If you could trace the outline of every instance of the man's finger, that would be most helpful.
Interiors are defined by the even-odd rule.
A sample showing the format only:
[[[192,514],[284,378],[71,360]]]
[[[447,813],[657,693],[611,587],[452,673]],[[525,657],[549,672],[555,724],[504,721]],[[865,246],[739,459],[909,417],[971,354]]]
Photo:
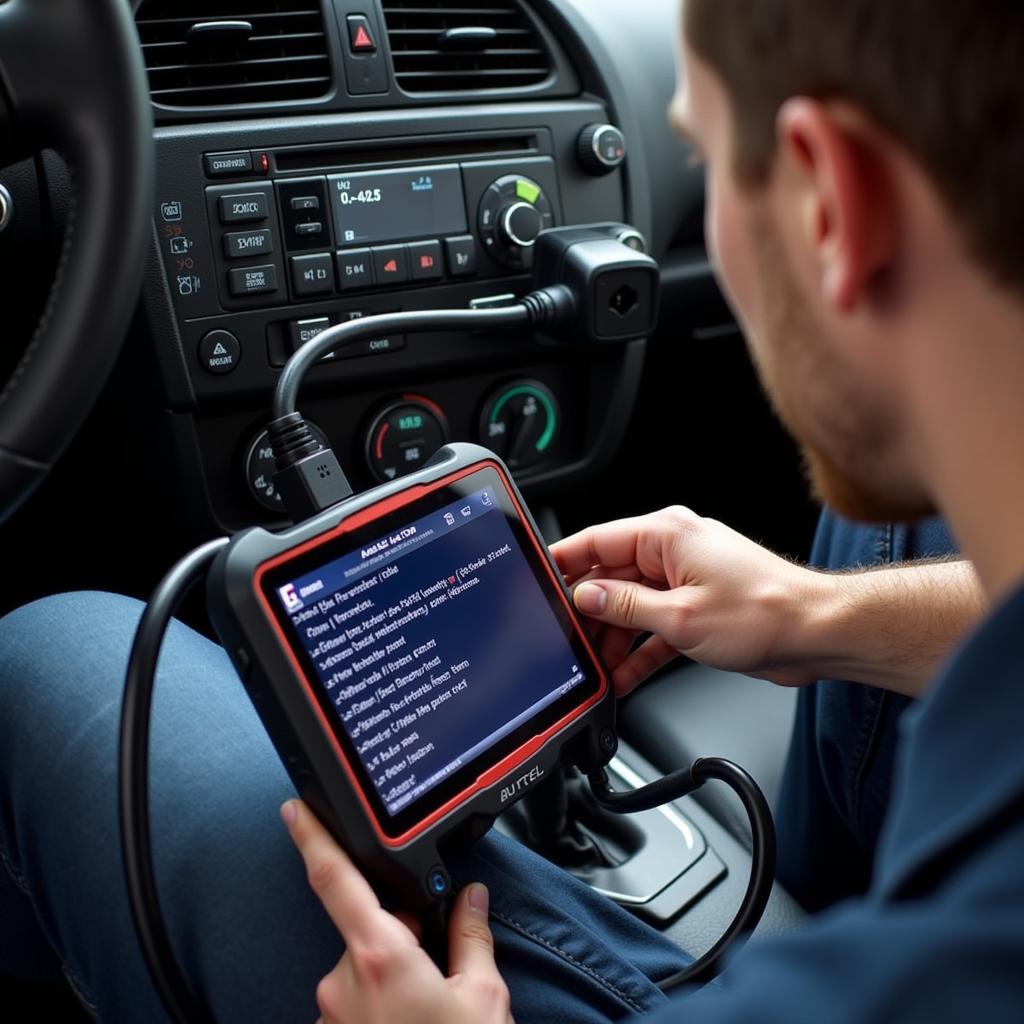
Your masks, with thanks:
[[[361,940],[371,940],[376,936],[380,917],[380,904],[368,882],[302,801],[290,800],[282,806],[281,814],[291,836],[303,858],[310,884],[336,926],[348,944]]]
[[[680,652],[657,636],[652,636],[624,659],[613,671],[612,676],[614,688],[618,698],[626,696],[663,666],[679,656]]]
[[[626,519],[598,526],[594,526],[552,545],[551,552],[562,574],[566,576],[579,576],[600,565],[616,568],[635,564],[641,519]]]
[[[466,974],[497,973],[494,955],[494,943],[488,920],[489,896],[487,888],[479,883],[473,883],[465,888],[460,894],[452,914],[449,926],[449,966],[451,975]]]

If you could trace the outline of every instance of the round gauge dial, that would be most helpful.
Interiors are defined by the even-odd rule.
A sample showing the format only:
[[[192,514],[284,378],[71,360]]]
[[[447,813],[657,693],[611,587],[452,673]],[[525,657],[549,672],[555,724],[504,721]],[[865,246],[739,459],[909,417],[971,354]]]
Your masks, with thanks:
[[[249,491],[257,502],[265,508],[278,512],[284,512],[283,501],[274,484],[276,470],[274,454],[269,439],[268,433],[265,429],[252,442],[247,451],[245,462],[245,474]],[[321,429],[307,420],[311,433],[325,447],[330,447],[329,442]]]
[[[380,411],[373,420],[367,440],[367,458],[369,466],[375,477],[382,482],[396,479],[421,467],[449,438],[448,424],[444,412],[436,403],[417,395],[405,395]]]
[[[560,415],[555,397],[545,385],[533,379],[508,383],[497,392],[485,403],[481,423],[481,441],[502,458],[511,469],[525,469],[540,463],[547,457],[560,429]]]

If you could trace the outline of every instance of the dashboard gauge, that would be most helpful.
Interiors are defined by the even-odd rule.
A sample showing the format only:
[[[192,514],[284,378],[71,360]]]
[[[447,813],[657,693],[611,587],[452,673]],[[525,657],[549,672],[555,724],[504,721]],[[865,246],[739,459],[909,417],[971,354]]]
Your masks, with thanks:
[[[560,428],[560,415],[554,394],[545,385],[535,380],[523,380],[508,383],[493,394],[484,405],[481,421],[481,441],[502,458],[511,469],[525,469],[542,462],[548,454]]]
[[[381,482],[393,480],[419,468],[450,438],[447,419],[440,406],[423,396],[408,394],[389,404],[376,415],[369,430],[366,450],[369,467],[376,478]]]

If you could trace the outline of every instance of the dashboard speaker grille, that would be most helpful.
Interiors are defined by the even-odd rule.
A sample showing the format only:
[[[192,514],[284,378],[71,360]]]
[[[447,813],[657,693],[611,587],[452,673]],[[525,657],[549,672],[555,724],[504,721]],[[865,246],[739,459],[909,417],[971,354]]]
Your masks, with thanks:
[[[153,102],[168,107],[232,106],[256,103],[276,103],[324,96],[331,87],[331,70],[320,0],[142,0],[136,19],[148,71]]]
[[[528,14],[517,0],[382,0],[397,83],[408,94],[520,89],[544,83],[552,74],[551,60]]]

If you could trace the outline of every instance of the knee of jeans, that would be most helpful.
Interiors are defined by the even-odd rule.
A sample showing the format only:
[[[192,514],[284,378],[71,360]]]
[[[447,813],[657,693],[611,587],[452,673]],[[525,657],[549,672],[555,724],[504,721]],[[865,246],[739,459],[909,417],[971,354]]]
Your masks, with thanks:
[[[118,698],[131,641],[143,607],[139,601],[113,594],[97,592],[78,592],[44,598],[13,611],[0,620],[0,704],[6,711],[0,718],[0,733],[5,729],[24,730],[41,716],[72,714],[88,715],[89,711]]]

